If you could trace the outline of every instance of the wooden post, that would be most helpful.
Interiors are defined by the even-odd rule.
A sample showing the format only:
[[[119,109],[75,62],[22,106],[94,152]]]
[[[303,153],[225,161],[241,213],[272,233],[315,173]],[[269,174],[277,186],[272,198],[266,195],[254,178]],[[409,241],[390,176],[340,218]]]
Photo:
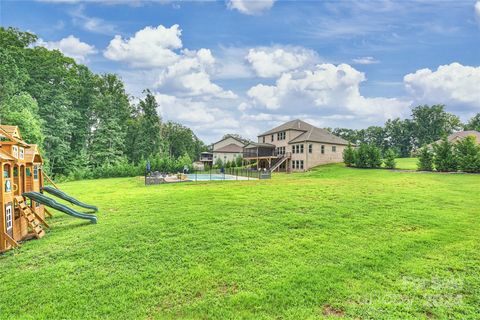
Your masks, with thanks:
[[[57,189],[60,190],[58,186],[52,181],[54,180],[51,180],[47,174],[42,170],[42,174],[49,182],[50,183]]]

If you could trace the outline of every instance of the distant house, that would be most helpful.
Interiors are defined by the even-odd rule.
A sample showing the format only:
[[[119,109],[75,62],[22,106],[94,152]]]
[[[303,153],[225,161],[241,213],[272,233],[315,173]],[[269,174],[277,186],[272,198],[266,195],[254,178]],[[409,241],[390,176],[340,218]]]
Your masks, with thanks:
[[[343,151],[349,142],[335,135],[324,129],[318,128],[301,120],[296,119],[283,124],[259,135],[257,143],[251,143],[244,147],[243,157],[247,162],[252,163],[256,162],[258,168],[266,168],[270,170],[285,171],[304,171],[316,166],[323,164],[339,162],[343,162]]]
[[[243,155],[243,149],[247,142],[242,139],[233,136],[227,135],[222,139],[216,142],[211,145],[211,151],[206,152],[202,152],[200,156],[200,161],[206,166],[211,166],[215,164],[219,158],[224,164],[228,161],[232,162]]]
[[[465,138],[469,136],[471,136],[475,137],[477,144],[480,144],[480,132],[472,130],[468,131],[462,131],[453,133],[448,136],[447,139],[449,142],[454,143]],[[439,143],[443,140],[439,140],[427,146],[431,148],[435,143]]]

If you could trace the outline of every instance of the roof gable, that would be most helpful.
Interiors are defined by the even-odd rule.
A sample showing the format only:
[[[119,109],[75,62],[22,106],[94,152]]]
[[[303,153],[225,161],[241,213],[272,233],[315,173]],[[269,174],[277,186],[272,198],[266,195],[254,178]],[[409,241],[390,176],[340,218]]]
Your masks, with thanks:
[[[259,135],[259,137],[283,131],[289,130],[306,131],[310,130],[313,126],[299,119],[295,119],[295,120],[290,121],[278,126],[263,133]]]

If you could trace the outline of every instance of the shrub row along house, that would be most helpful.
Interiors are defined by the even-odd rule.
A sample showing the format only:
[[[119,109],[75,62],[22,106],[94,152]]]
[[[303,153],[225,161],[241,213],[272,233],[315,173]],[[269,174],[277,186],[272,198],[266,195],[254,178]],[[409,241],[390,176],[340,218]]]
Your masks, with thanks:
[[[213,144],[212,151],[201,154],[201,161],[206,165],[211,165],[216,163],[219,158],[224,162],[235,160],[237,156],[242,156],[244,164],[251,165],[259,169],[267,169],[273,171],[281,171],[285,172],[296,171],[305,171],[316,166],[329,163],[342,162],[342,152],[349,142],[323,129],[319,128],[298,119],[290,121],[258,135],[258,142],[253,142],[247,143],[236,138],[229,136]]]

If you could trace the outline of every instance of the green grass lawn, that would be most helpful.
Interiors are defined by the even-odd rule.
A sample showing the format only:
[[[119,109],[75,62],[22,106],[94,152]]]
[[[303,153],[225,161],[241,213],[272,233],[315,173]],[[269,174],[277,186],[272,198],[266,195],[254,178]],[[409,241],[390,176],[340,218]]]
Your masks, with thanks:
[[[106,319],[199,319],[320,319],[324,318],[367,319],[478,319],[480,304],[480,244],[479,175],[414,173],[344,168],[340,165],[328,165],[304,174],[275,174],[272,180],[256,181],[188,183],[144,187],[140,178],[128,178],[64,183],[60,188],[77,198],[99,206],[99,224],[93,225],[57,212],[50,221],[52,228],[43,239],[26,242],[21,248],[1,256],[0,319]]]
[[[412,170],[417,170],[417,166],[418,160],[417,158],[398,158],[394,161],[396,161],[396,167],[397,169]]]

